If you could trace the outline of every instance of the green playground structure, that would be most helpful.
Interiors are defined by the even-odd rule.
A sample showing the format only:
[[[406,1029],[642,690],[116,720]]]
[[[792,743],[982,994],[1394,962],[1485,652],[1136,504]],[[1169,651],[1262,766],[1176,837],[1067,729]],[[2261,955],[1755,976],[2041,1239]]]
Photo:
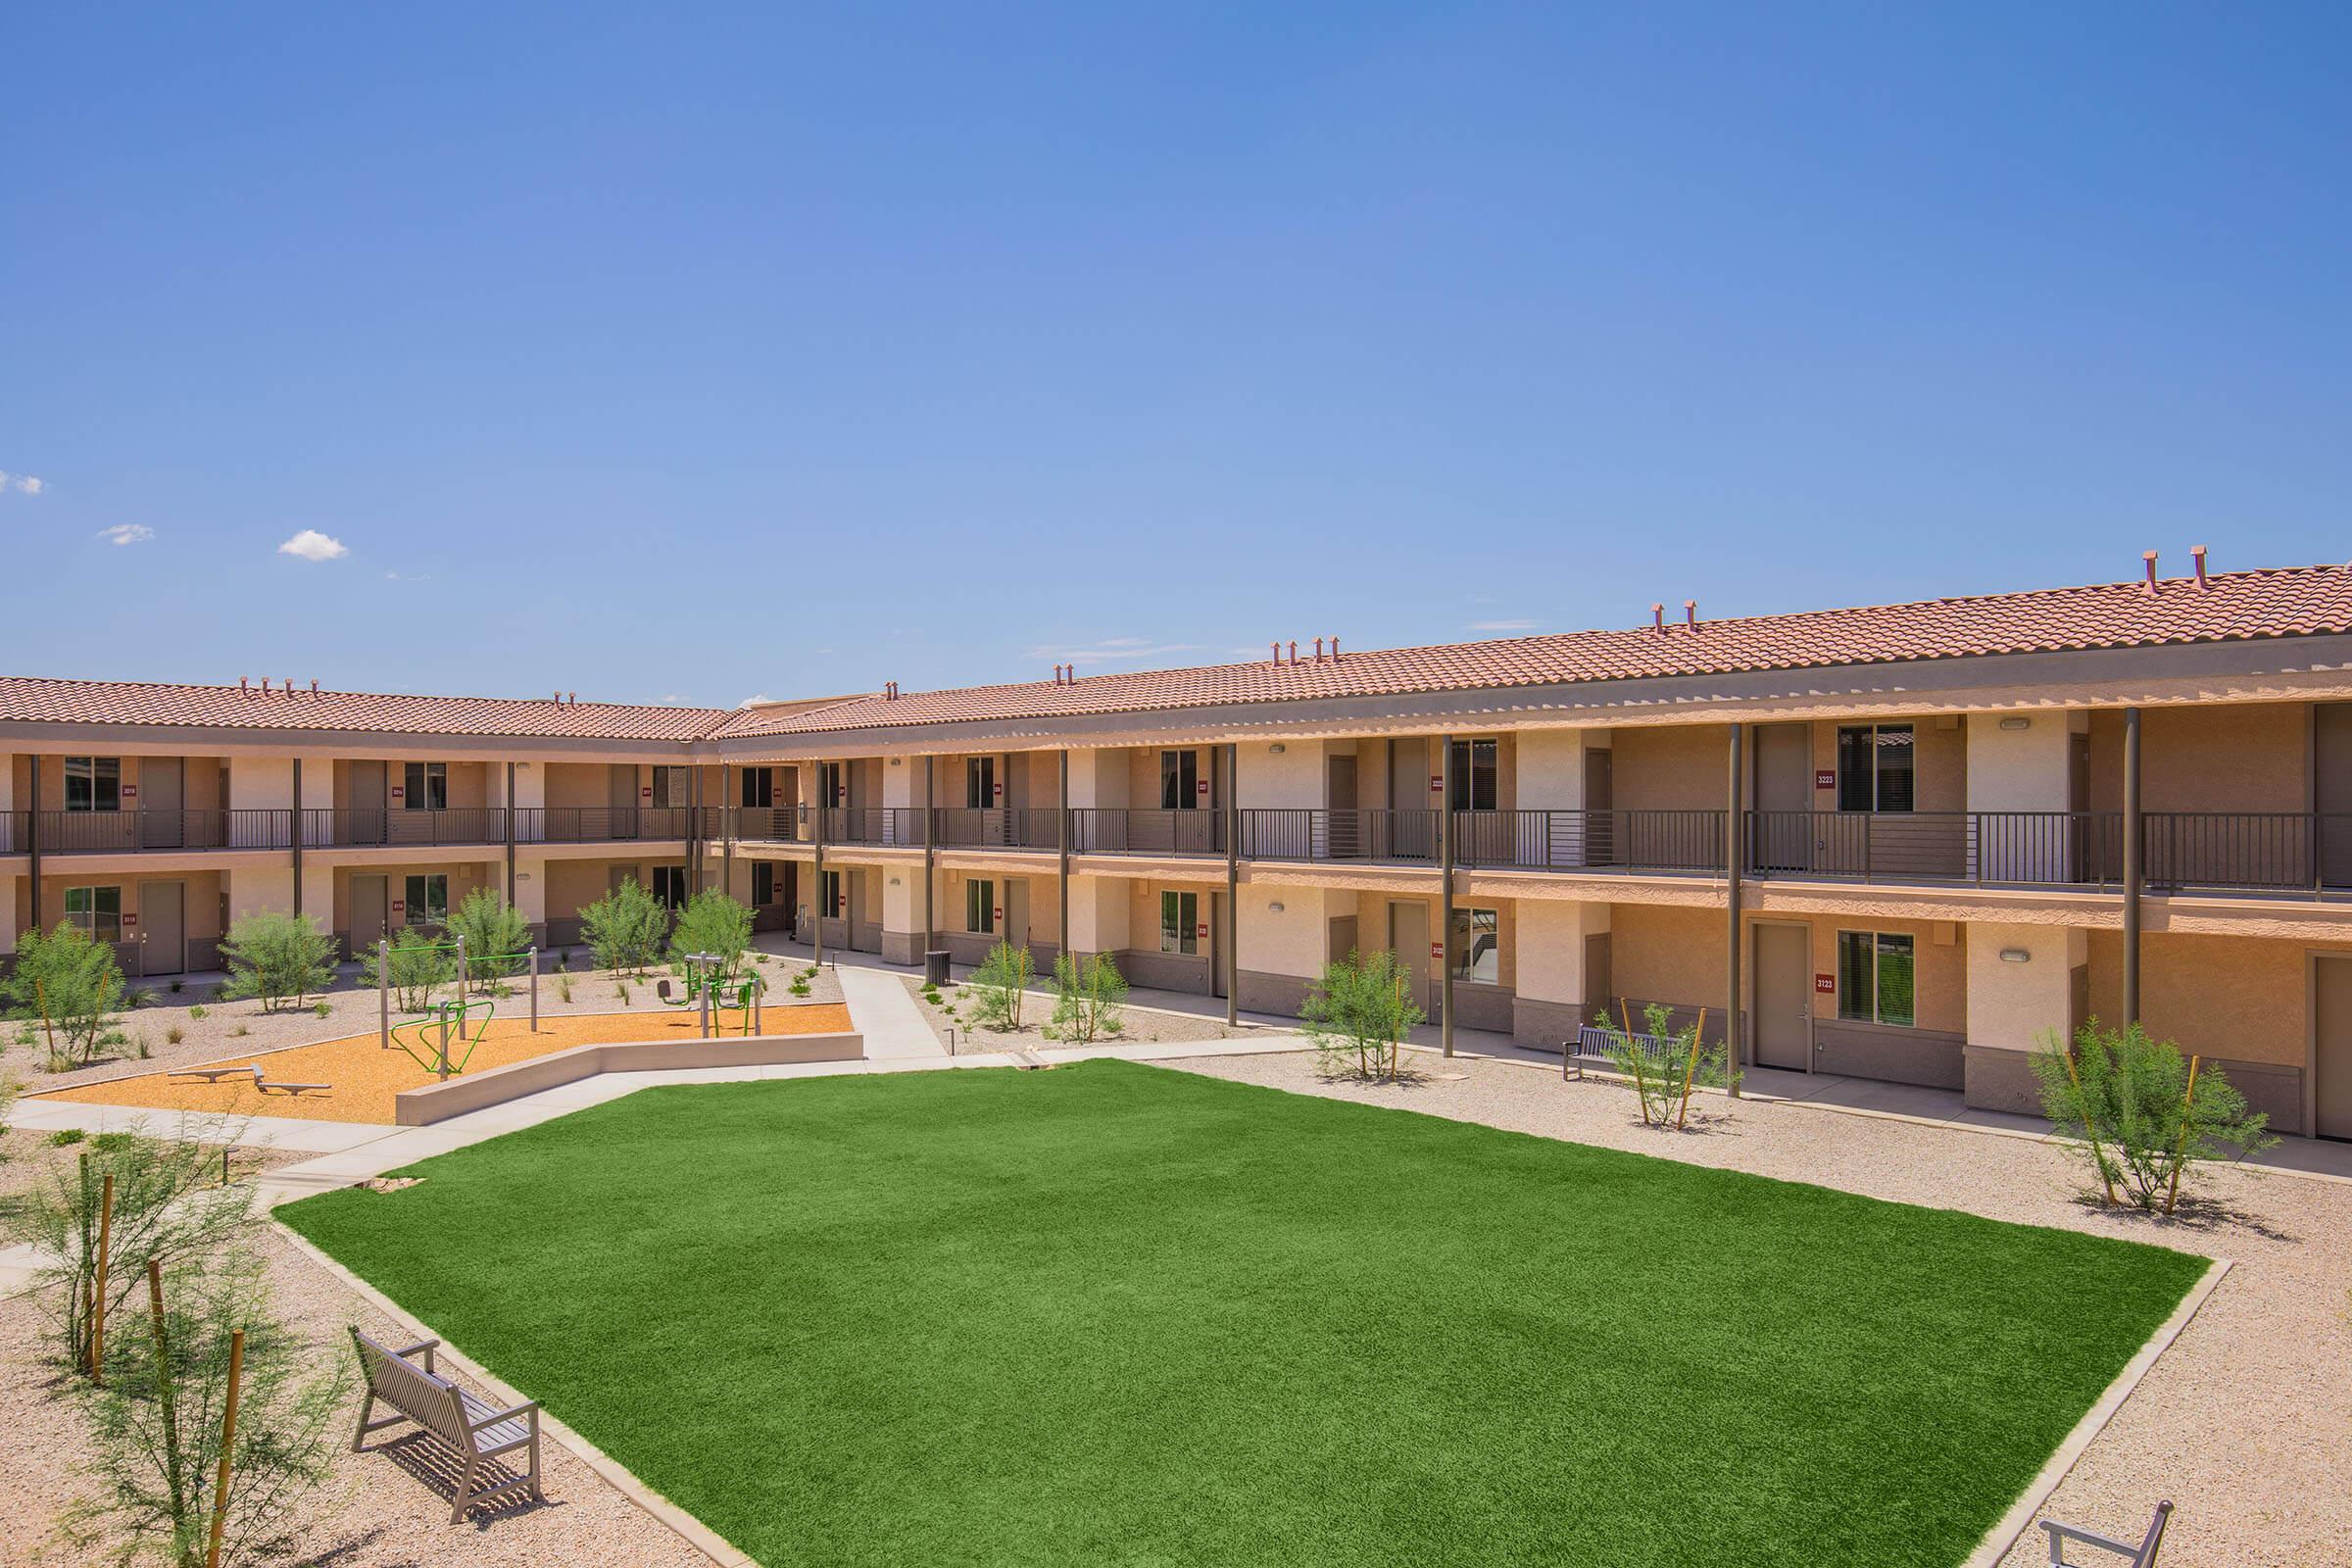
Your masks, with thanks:
[[[463,1072],[497,1009],[492,998],[467,1001],[467,985],[473,978],[509,978],[528,974],[529,1029],[534,1034],[539,1028],[538,951],[535,947],[518,954],[468,956],[462,936],[450,942],[429,944],[402,951],[455,954],[454,974],[447,979],[457,992],[454,998],[435,1002],[432,993],[443,981],[431,978],[424,983],[423,1011],[395,1025],[391,1018],[392,948],[388,939],[379,940],[377,954],[379,992],[379,1047],[399,1050],[442,1079]],[[452,1037],[465,1051],[452,1056]]]

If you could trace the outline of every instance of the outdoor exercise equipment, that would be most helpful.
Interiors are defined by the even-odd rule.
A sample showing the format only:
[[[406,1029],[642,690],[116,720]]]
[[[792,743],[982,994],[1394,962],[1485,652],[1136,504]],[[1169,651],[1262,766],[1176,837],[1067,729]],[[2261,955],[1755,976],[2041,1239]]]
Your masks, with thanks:
[[[444,1079],[455,1073],[462,1073],[495,1013],[495,1002],[488,998],[469,1003],[462,997],[428,1004],[426,1014],[392,1027],[390,1034],[391,1043],[427,1070]],[[453,1031],[459,1044],[465,1047],[463,1054],[453,1057],[450,1051]],[[466,1024],[477,1012],[481,1018],[468,1037]]]
[[[440,981],[428,979],[424,986],[424,1009],[418,1017],[394,1024],[391,1019],[392,960],[393,949],[388,939],[379,939],[377,953],[379,991],[379,1049],[399,1049],[441,1079],[463,1071],[489,1021],[496,1015],[493,1000],[466,1001],[472,965],[515,964],[527,972],[529,993],[529,1029],[536,1034],[539,1020],[538,951],[535,946],[520,954],[479,956],[469,960],[463,935],[447,943],[423,944],[401,951],[455,954],[455,1000],[435,1002],[431,994]],[[454,1059],[449,1050],[452,1034],[466,1049]]]
[[[710,1039],[719,1032],[714,1009],[722,1009],[731,1004],[744,1013],[743,1033],[747,1038],[758,1032],[764,982],[756,973],[732,978],[722,970],[723,959],[715,954],[700,953],[681,956],[677,961],[684,966],[683,995],[674,994],[668,977],[657,981],[656,996],[666,1005],[677,1007],[695,1006],[699,1008],[699,1035]]]

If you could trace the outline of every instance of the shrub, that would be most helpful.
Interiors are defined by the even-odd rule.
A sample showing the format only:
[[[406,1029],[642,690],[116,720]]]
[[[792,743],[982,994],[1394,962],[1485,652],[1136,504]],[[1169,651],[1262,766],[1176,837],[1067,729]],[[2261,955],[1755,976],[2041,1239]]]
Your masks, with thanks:
[[[447,935],[464,941],[467,977],[476,990],[486,990],[495,981],[518,971],[530,943],[529,923],[497,890],[484,886],[469,890],[448,921]]]
[[[1604,1032],[1603,1049],[1614,1069],[1635,1087],[1644,1126],[1685,1126],[1690,1095],[1693,1087],[1725,1087],[1729,1080],[1727,1048],[1701,1044],[1699,1023],[1673,1029],[1670,1009],[1654,1002],[1645,1007],[1643,1030],[1637,1034],[1613,1025],[1605,1011],[1595,1013],[1594,1023]]]
[[[1324,1072],[1336,1075],[1351,1066],[1359,1078],[1396,1078],[1400,1043],[1426,1016],[1413,1000],[1407,974],[1395,954],[1378,949],[1371,954],[1351,953],[1347,960],[1330,963],[1311,986],[1299,1012],[1303,1031],[1317,1049]]]
[[[810,993],[810,988],[806,980],[795,979],[789,987],[790,994],[799,997],[808,997]]]
[[[572,986],[569,974],[559,969],[555,977],[556,990],[561,1001],[568,1004],[572,1000]]]
[[[428,938],[417,928],[404,928],[394,944],[379,945],[371,955],[368,981],[380,987],[387,986],[395,993],[395,1004],[405,1012],[419,1012],[429,1005],[433,990],[458,978],[455,952]]]
[[[16,1228],[49,1262],[36,1274],[36,1290],[52,1321],[60,1359],[68,1367],[86,1370],[90,1334],[89,1303],[95,1285],[104,1177],[115,1177],[106,1297],[108,1321],[113,1322],[139,1281],[138,1264],[153,1255],[169,1266],[221,1248],[251,1222],[251,1189],[220,1189],[211,1180],[217,1157],[201,1143],[102,1133],[74,1164],[46,1171],[20,1202]]]
[[[1054,975],[1056,998],[1053,1020],[1059,1038],[1082,1044],[1118,1031],[1121,1026],[1120,1010],[1130,990],[1109,954],[1095,954],[1082,961],[1065,953],[1055,958]]]
[[[2220,1070],[2182,1057],[2175,1042],[2154,1040],[2137,1022],[2118,1032],[2091,1018],[2080,1028],[2070,1054],[2054,1032],[2046,1032],[2032,1058],[2048,1119],[2063,1133],[2070,1135],[2100,1176],[2107,1202],[2128,1200],[2140,1209],[2174,1213],[2182,1180],[2198,1164],[2221,1156],[2226,1145],[2250,1153],[2277,1144],[2263,1114],[2250,1112],[2244,1099]]]
[[[308,993],[327,990],[332,983],[335,942],[308,916],[279,912],[257,912],[244,915],[234,921],[220,948],[231,977],[225,993],[233,1000],[259,999],[265,1012],[275,1012],[285,1005],[301,1006]]]
[[[112,948],[69,922],[62,922],[49,934],[30,929],[20,936],[16,968],[0,985],[0,999],[5,997],[11,1017],[24,1021],[19,1043],[46,1048],[49,1071],[62,1071],[92,1062],[102,1048],[125,1043],[115,1012],[123,996],[123,982]]]
[[[752,939],[753,917],[750,908],[719,890],[708,889],[691,897],[679,912],[669,936],[668,955],[673,965],[682,968],[682,959],[689,954],[710,954],[720,959],[716,978],[731,978],[741,965]]]
[[[90,1402],[92,1451],[87,1468],[101,1492],[70,1514],[67,1529],[87,1548],[129,1537],[125,1554],[155,1552],[180,1568],[199,1568],[207,1562],[232,1336],[242,1334],[237,1411],[221,1561],[255,1563],[287,1561],[289,1539],[300,1526],[299,1502],[328,1475],[333,1428],[347,1389],[348,1372],[340,1356],[312,1357],[301,1341],[272,1316],[259,1259],[232,1250],[201,1269],[182,1266],[164,1279],[159,1298],[137,1267],[123,1270],[141,1285],[142,1308],[121,1320],[108,1384]]]
[[[192,1005],[189,1009],[189,1015],[192,1020],[200,1021],[208,1016],[208,1010],[206,1006],[200,1004]]]
[[[179,1026],[173,1025],[167,1028],[166,1033],[167,1044],[175,1045],[181,1044],[185,1037],[184,1030]]]
[[[579,910],[583,932],[596,965],[620,973],[641,974],[660,953],[668,926],[667,912],[634,877],[622,881],[599,900]]]
[[[66,1147],[82,1142],[87,1135],[84,1129],[76,1128],[64,1128],[53,1132],[47,1141],[54,1147]]]
[[[1001,940],[987,955],[972,976],[971,987],[977,994],[973,1015],[982,1025],[1014,1033],[1021,1028],[1027,986],[1034,973],[1034,961],[1028,948]]]

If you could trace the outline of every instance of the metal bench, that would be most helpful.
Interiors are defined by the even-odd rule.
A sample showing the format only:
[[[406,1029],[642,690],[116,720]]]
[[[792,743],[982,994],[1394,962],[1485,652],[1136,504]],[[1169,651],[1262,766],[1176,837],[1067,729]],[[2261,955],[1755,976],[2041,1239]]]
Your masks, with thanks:
[[[2137,1544],[2121,1542],[2051,1520],[2042,1521],[2040,1527],[2047,1536],[2048,1561],[2052,1568],[2070,1568],[2065,1553],[2066,1544],[2072,1542],[2092,1546],[2128,1559],[2132,1568],[2153,1568],[2174,1505],[2169,1499],[2158,1504],[2143,1539]]]
[[[300,1082],[268,1079],[257,1072],[255,1076],[255,1088],[265,1094],[273,1092],[286,1094],[291,1099],[307,1092],[328,1092],[333,1088],[332,1084]]]
[[[171,1077],[202,1078],[209,1083],[218,1083],[221,1077],[232,1075],[250,1075],[259,1081],[262,1075],[261,1068],[249,1063],[230,1066],[194,1066],[172,1070]]]
[[[1608,1048],[1610,1041],[1629,1038],[1652,1061],[1665,1062],[1683,1049],[1680,1043],[1664,1037],[1642,1033],[1626,1036],[1622,1030],[1589,1023],[1581,1028],[1576,1037],[1564,1044],[1562,1078],[1582,1078],[1588,1066],[1609,1071],[1616,1065]]]
[[[395,1349],[381,1345],[355,1328],[350,1330],[368,1387],[352,1447],[360,1452],[371,1432],[414,1421],[463,1459],[449,1522],[460,1523],[468,1506],[524,1488],[533,1501],[545,1500],[541,1486],[538,1402],[531,1401],[506,1409],[495,1409],[433,1371],[435,1339]],[[481,1465],[497,1456],[528,1447],[526,1474],[475,1490],[473,1483]],[[400,1413],[371,1422],[372,1405],[380,1398]],[[421,1367],[410,1358],[422,1355]]]

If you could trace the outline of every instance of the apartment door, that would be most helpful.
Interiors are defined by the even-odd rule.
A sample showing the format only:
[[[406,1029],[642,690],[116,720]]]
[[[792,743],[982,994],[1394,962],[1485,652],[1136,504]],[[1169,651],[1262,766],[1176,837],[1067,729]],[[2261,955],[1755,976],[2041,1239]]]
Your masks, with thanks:
[[[1605,749],[1588,749],[1584,755],[1584,796],[1585,808],[1582,865],[1605,865],[1618,863],[1613,798],[1613,753]]]
[[[1210,974],[1210,995],[1224,997],[1228,991],[1226,968],[1221,950],[1226,928],[1226,906],[1224,893],[1218,892],[1210,895],[1206,902],[1208,933],[1200,943],[1200,950],[1208,958]]]
[[[141,974],[182,974],[186,967],[185,883],[177,881],[142,883],[139,888],[139,906],[142,928],[142,941],[139,964]]]
[[[1374,856],[1404,859],[1435,859],[1436,824],[1431,806],[1432,748],[1426,738],[1403,738],[1391,743],[1389,844],[1371,843],[1368,852]]]
[[[1332,917],[1329,923],[1327,962],[1350,962],[1357,955],[1359,946],[1357,917],[1353,915]]]
[[[2352,1140],[2352,957],[2334,956],[2315,959],[2315,1089],[2313,1132],[2317,1137]]]
[[[1028,947],[1030,931],[1026,879],[1010,878],[1004,883],[1004,914],[1002,930],[1004,938],[1017,949]]]
[[[353,844],[385,844],[388,840],[388,817],[387,762],[380,760],[355,760],[349,764],[349,810],[344,833],[335,841]],[[297,801],[298,820],[300,805]]]
[[[1431,995],[1429,944],[1429,912],[1426,904],[1415,902],[1392,902],[1389,906],[1389,945],[1408,980],[1415,1003],[1428,1014],[1435,1001]]]
[[[1755,734],[1754,808],[1757,814],[1750,846],[1751,863],[1763,873],[1809,870],[1814,830],[1810,818],[1813,791],[1810,727],[1800,722],[1758,725]]]
[[[1334,859],[1359,858],[1362,853],[1361,819],[1358,813],[1356,760],[1353,756],[1334,756],[1328,760],[1327,800],[1329,808],[1328,853]]]
[[[1759,923],[1752,928],[1754,982],[1753,1012],[1756,1065],[1797,1071],[1809,1070],[1811,1057],[1811,989],[1810,929],[1795,924]]]
[[[2320,813],[2315,826],[2315,852],[2323,884],[2332,887],[2352,886],[2352,703],[2319,704],[2315,709],[2315,810]]]
[[[149,758],[139,760],[140,810],[137,820],[140,847],[149,849],[189,847],[184,828],[184,762],[178,758]]]
[[[639,793],[638,770],[634,764],[610,764],[608,781],[609,836],[615,840],[639,838]]]
[[[372,950],[385,935],[389,922],[389,879],[386,874],[353,874],[348,887],[350,947],[355,956]]]

